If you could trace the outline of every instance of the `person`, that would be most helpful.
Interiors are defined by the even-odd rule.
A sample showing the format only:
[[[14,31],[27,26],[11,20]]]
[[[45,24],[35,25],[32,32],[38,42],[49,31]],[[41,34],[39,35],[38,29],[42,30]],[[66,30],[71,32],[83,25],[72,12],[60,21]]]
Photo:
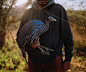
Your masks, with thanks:
[[[74,43],[72,34],[69,22],[67,16],[66,12],[64,8],[64,7],[59,4],[54,4],[56,3],[52,0],[36,0],[38,1],[34,3],[31,8],[26,11],[22,17],[21,22],[19,29],[17,33],[17,43],[18,41],[18,37],[21,30],[21,29],[25,23],[31,20],[34,20],[35,19],[43,21],[45,23],[47,17],[52,15],[55,16],[55,17],[57,21],[55,22],[51,22],[49,23],[50,27],[49,25],[49,30],[42,34],[38,40],[34,45],[33,43],[31,48],[34,50],[30,50],[30,48],[28,44],[26,44],[25,49],[27,51],[29,58],[28,56],[29,64],[29,72],[64,72],[69,69],[70,69],[70,65],[71,59],[73,55],[72,50],[73,52],[73,47]],[[40,44],[51,49],[53,49],[56,51],[50,51],[50,55],[46,55],[45,53],[45,55],[41,54],[40,50],[36,47],[40,46]],[[62,49],[64,44],[65,48],[65,59],[63,62],[62,55]]]

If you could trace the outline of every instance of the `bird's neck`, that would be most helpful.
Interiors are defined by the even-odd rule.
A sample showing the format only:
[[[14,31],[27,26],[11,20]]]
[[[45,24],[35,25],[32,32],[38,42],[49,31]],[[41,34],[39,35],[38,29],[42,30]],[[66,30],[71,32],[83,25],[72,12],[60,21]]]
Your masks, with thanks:
[[[46,25],[49,26],[49,22],[50,21],[46,20]]]

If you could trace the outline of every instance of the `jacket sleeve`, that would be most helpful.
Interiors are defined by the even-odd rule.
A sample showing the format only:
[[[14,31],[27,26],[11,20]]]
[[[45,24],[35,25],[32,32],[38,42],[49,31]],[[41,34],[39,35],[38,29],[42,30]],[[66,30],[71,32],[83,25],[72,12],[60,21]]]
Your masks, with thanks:
[[[70,26],[66,12],[64,8],[63,8],[60,13],[62,14],[60,14],[61,16],[61,21],[60,19],[61,24],[60,22],[60,28],[62,40],[65,47],[65,61],[69,61],[70,62],[73,54],[72,51],[73,51],[73,47],[74,43],[72,34]]]

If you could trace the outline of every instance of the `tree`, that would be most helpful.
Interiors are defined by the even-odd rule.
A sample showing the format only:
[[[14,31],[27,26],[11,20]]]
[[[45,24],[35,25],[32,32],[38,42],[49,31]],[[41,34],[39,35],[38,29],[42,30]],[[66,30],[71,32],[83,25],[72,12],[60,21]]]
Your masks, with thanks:
[[[2,48],[5,43],[6,29],[6,27],[9,25],[7,24],[14,23],[20,20],[22,18],[18,17],[19,14],[17,9],[16,11],[17,8],[12,6],[16,5],[15,4],[17,0],[0,0],[0,50]],[[30,5],[35,1],[30,0],[26,0],[28,1],[24,4],[25,5],[21,7],[24,7],[20,10],[24,11],[26,6],[27,8],[29,4]],[[10,22],[9,19],[10,14],[12,16],[12,20]],[[14,15],[15,13],[16,15],[17,16]],[[17,12],[17,13],[16,14],[16,12]],[[15,17],[14,18],[14,16],[15,16]]]
[[[13,5],[15,4],[16,0],[0,0],[0,50],[2,48],[5,42],[6,28],[6,19],[9,14],[10,10],[11,10]]]

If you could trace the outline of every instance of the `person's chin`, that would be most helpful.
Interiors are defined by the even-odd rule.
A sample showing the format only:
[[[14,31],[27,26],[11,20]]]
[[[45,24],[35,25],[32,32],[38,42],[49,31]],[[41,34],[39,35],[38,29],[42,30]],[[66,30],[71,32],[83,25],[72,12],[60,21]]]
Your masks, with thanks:
[[[47,3],[45,2],[40,2],[39,4],[43,6],[47,5]]]

